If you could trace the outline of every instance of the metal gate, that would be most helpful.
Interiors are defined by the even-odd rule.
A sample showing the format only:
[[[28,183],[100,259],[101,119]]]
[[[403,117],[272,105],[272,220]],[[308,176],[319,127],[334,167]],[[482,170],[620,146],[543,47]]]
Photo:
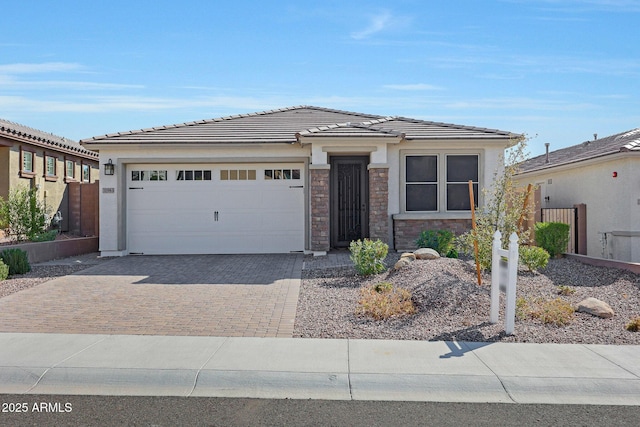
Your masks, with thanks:
[[[557,222],[567,224],[570,226],[570,236],[567,248],[566,253],[577,253],[576,249],[578,240],[577,227],[577,208],[543,208],[541,211],[541,218],[542,222]]]
[[[351,241],[366,237],[368,232],[368,193],[367,170],[368,158],[350,157],[332,159],[331,166],[332,175],[331,186],[331,245],[335,247],[344,247],[349,245]]]

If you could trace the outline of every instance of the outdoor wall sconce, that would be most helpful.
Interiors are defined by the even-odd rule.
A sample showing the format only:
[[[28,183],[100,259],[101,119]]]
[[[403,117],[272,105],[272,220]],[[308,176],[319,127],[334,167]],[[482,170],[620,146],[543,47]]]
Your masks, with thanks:
[[[115,165],[113,164],[111,159],[109,159],[107,163],[104,164],[104,171],[105,175],[114,175],[115,171]]]

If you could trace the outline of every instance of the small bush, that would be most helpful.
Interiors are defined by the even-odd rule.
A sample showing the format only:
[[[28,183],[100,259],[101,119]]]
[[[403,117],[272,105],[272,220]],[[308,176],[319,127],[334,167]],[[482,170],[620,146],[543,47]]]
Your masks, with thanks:
[[[378,274],[384,272],[386,268],[384,261],[388,253],[388,245],[380,240],[374,241],[367,239],[362,240],[352,241],[349,248],[351,253],[350,259],[354,264],[357,271],[360,275],[365,275]]]
[[[640,331],[640,316],[631,320],[625,327],[626,330],[632,332],[636,332]]]
[[[415,309],[410,291],[402,288],[395,288],[389,283],[383,283],[362,288],[360,292],[361,296],[356,313],[373,317],[376,320],[383,320],[395,316],[410,315],[415,313]]]
[[[415,242],[418,248],[430,248],[435,250],[442,256],[449,257],[450,253],[452,258],[457,258],[457,252],[454,248],[454,234],[448,230],[423,230]]]
[[[551,222],[547,223],[535,223],[535,239],[538,246],[541,247],[547,251],[551,257],[555,257],[565,252],[569,241],[570,226],[567,224],[555,222]]]
[[[30,271],[31,269],[28,259],[28,255],[25,251],[18,249],[7,249],[0,253],[0,258],[8,267],[8,274],[11,276],[18,274],[24,274]]]
[[[576,292],[574,288],[565,285],[561,285],[557,287],[557,292],[559,295],[563,295],[566,296],[574,294]]]
[[[36,234],[30,238],[30,241],[35,242],[42,242],[51,241],[55,240],[58,233],[57,230],[50,230],[48,231]]]
[[[538,319],[546,324],[551,324],[559,327],[569,324],[573,319],[575,309],[571,304],[559,298],[551,300],[537,299],[532,302],[527,301],[523,298],[516,299],[516,316],[521,320],[528,318]]]
[[[547,266],[550,256],[548,252],[542,248],[534,246],[519,246],[519,257],[520,263],[525,265],[530,272],[536,271]]]
[[[9,268],[1,259],[0,262],[0,281],[6,280],[9,274]]]

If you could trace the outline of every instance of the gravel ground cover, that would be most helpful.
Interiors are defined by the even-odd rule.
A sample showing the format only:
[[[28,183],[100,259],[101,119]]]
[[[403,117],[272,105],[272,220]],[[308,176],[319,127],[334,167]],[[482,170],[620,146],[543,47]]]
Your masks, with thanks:
[[[514,335],[504,335],[503,300],[500,321],[496,324],[489,324],[490,300],[490,275],[483,275],[483,286],[477,286],[474,262],[467,260],[440,258],[435,260],[418,260],[398,271],[389,270],[385,273],[367,278],[359,277],[353,267],[309,269],[303,272],[294,333],[294,337],[327,338],[426,340],[447,340],[489,342],[497,341],[508,342],[610,344],[640,344],[640,332],[628,332],[624,326],[633,318],[640,316],[640,275],[616,269],[591,266],[569,259],[553,259],[545,269],[535,274],[521,269],[518,276],[517,296],[528,301],[561,298],[574,305],[586,298],[593,297],[608,303],[615,312],[614,318],[604,319],[576,311],[570,324],[562,327],[546,324],[535,318],[516,319]],[[360,295],[360,288],[385,281],[412,291],[417,314],[380,321],[355,314]],[[558,295],[558,286],[568,286],[576,291],[571,295]],[[393,254],[386,259],[387,265],[392,266],[399,255]]]

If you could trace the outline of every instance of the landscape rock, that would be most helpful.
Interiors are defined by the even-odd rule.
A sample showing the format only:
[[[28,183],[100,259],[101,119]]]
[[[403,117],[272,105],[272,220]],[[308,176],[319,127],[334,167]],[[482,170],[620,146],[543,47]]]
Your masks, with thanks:
[[[410,264],[411,262],[409,258],[405,257],[399,259],[394,266],[395,271],[396,270],[399,270],[404,267]]]
[[[406,258],[410,261],[412,261],[416,260],[416,256],[414,253],[408,252],[409,253],[403,253],[401,256],[401,260],[402,258]]]
[[[435,250],[430,248],[422,248],[415,250],[414,253],[417,259],[422,260],[430,260],[440,258],[440,254]]]
[[[577,311],[587,313],[597,317],[606,318],[610,318],[614,316],[614,310],[605,302],[592,297],[590,297],[578,303]]]

